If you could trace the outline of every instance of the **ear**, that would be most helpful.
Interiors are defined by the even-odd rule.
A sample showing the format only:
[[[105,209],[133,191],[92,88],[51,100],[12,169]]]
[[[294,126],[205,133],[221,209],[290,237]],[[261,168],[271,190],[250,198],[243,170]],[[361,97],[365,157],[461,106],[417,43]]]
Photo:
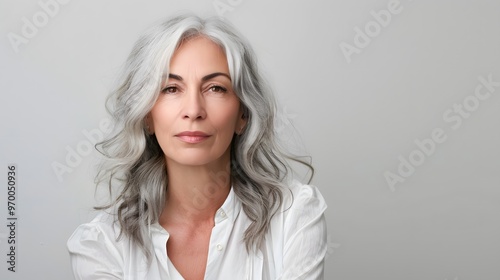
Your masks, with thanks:
[[[149,135],[153,135],[155,133],[154,130],[154,124],[151,115],[151,113],[148,113],[144,119],[144,129]]]
[[[237,135],[241,135],[243,132],[248,122],[248,119],[247,114],[245,114],[243,109],[240,109],[239,117],[236,123],[235,132]]]

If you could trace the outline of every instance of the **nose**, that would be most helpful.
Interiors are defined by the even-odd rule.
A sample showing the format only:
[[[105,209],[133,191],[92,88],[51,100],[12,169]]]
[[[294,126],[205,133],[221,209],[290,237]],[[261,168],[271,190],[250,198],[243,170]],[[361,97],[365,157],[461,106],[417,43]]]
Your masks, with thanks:
[[[183,109],[183,118],[186,119],[196,120],[199,119],[205,119],[206,117],[205,102],[201,93],[199,90],[191,90],[185,96],[184,104]]]

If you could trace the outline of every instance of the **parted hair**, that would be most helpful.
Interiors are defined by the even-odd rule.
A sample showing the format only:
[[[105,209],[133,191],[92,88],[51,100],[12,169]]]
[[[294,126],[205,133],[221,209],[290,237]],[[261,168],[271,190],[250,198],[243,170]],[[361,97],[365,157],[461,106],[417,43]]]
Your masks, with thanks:
[[[283,192],[288,190],[285,181],[291,170],[290,160],[303,164],[312,171],[311,179],[314,171],[310,163],[302,158],[291,155],[278,143],[276,132],[276,121],[277,107],[273,94],[259,72],[254,53],[247,41],[230,24],[216,17],[204,19],[192,14],[185,14],[173,17],[149,28],[136,42],[126,62],[116,88],[108,97],[106,105],[113,121],[113,130],[104,140],[95,146],[104,155],[96,179],[96,184],[107,186],[112,196],[110,203],[95,208],[100,210],[111,208],[116,212],[116,219],[121,229],[119,238],[126,235],[139,245],[150,260],[152,255],[152,247],[149,230],[150,225],[158,221],[166,202],[166,191],[168,187],[168,177],[164,155],[154,134],[148,132],[145,119],[155,103],[160,92],[162,76],[169,73],[168,65],[175,51],[183,41],[198,36],[204,36],[219,45],[226,56],[234,90],[240,101],[247,124],[242,134],[234,134],[231,144],[231,160],[229,172],[230,183],[237,197],[242,202],[242,208],[252,222],[245,231],[244,240],[247,250],[260,245],[268,230],[271,219],[283,202]],[[202,203],[203,197],[192,198]],[[219,174],[214,174],[215,181]]]

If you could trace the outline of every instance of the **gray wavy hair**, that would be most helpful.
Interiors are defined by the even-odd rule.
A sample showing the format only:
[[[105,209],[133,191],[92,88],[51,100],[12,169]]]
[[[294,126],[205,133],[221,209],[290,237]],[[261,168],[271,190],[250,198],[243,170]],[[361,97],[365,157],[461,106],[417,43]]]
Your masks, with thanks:
[[[173,54],[182,41],[197,36],[205,36],[220,46],[226,55],[234,90],[239,98],[244,114],[249,119],[242,135],[235,134],[231,143],[231,161],[229,173],[230,182],[238,199],[241,201],[243,210],[252,222],[245,231],[244,240],[247,250],[260,245],[269,227],[270,221],[282,203],[283,193],[287,188],[284,182],[291,169],[288,159],[303,164],[311,170],[310,182],[315,171],[308,161],[284,152],[275,134],[276,103],[273,95],[258,71],[254,54],[248,43],[232,26],[218,18],[203,19],[193,15],[179,15],[150,28],[137,42],[128,58],[118,88],[108,97],[106,106],[114,123],[112,132],[106,139],[95,146],[103,154],[104,158],[96,178],[97,184],[106,184],[112,197],[110,204],[95,208],[102,209],[115,208],[118,221],[121,227],[120,238],[124,233],[142,248],[149,260],[152,255],[152,246],[149,233],[149,226],[158,221],[165,204],[168,185],[168,177],[164,156],[155,136],[149,134],[144,120],[152,108],[159,95],[162,78]]]

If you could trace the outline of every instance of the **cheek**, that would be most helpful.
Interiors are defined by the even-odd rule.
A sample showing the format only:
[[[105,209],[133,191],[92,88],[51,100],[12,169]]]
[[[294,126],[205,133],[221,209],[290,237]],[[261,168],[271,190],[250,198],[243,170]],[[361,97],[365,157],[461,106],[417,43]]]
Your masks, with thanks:
[[[156,132],[154,133],[158,133],[162,131],[168,131],[172,126],[174,118],[173,112],[167,108],[166,107],[168,106],[154,106],[151,112],[151,118],[152,126]]]
[[[221,129],[222,127],[226,130],[234,130],[239,116],[239,104],[233,104],[226,106],[223,108],[219,108],[218,110],[214,110],[214,113],[212,114],[212,118],[218,125]]]

